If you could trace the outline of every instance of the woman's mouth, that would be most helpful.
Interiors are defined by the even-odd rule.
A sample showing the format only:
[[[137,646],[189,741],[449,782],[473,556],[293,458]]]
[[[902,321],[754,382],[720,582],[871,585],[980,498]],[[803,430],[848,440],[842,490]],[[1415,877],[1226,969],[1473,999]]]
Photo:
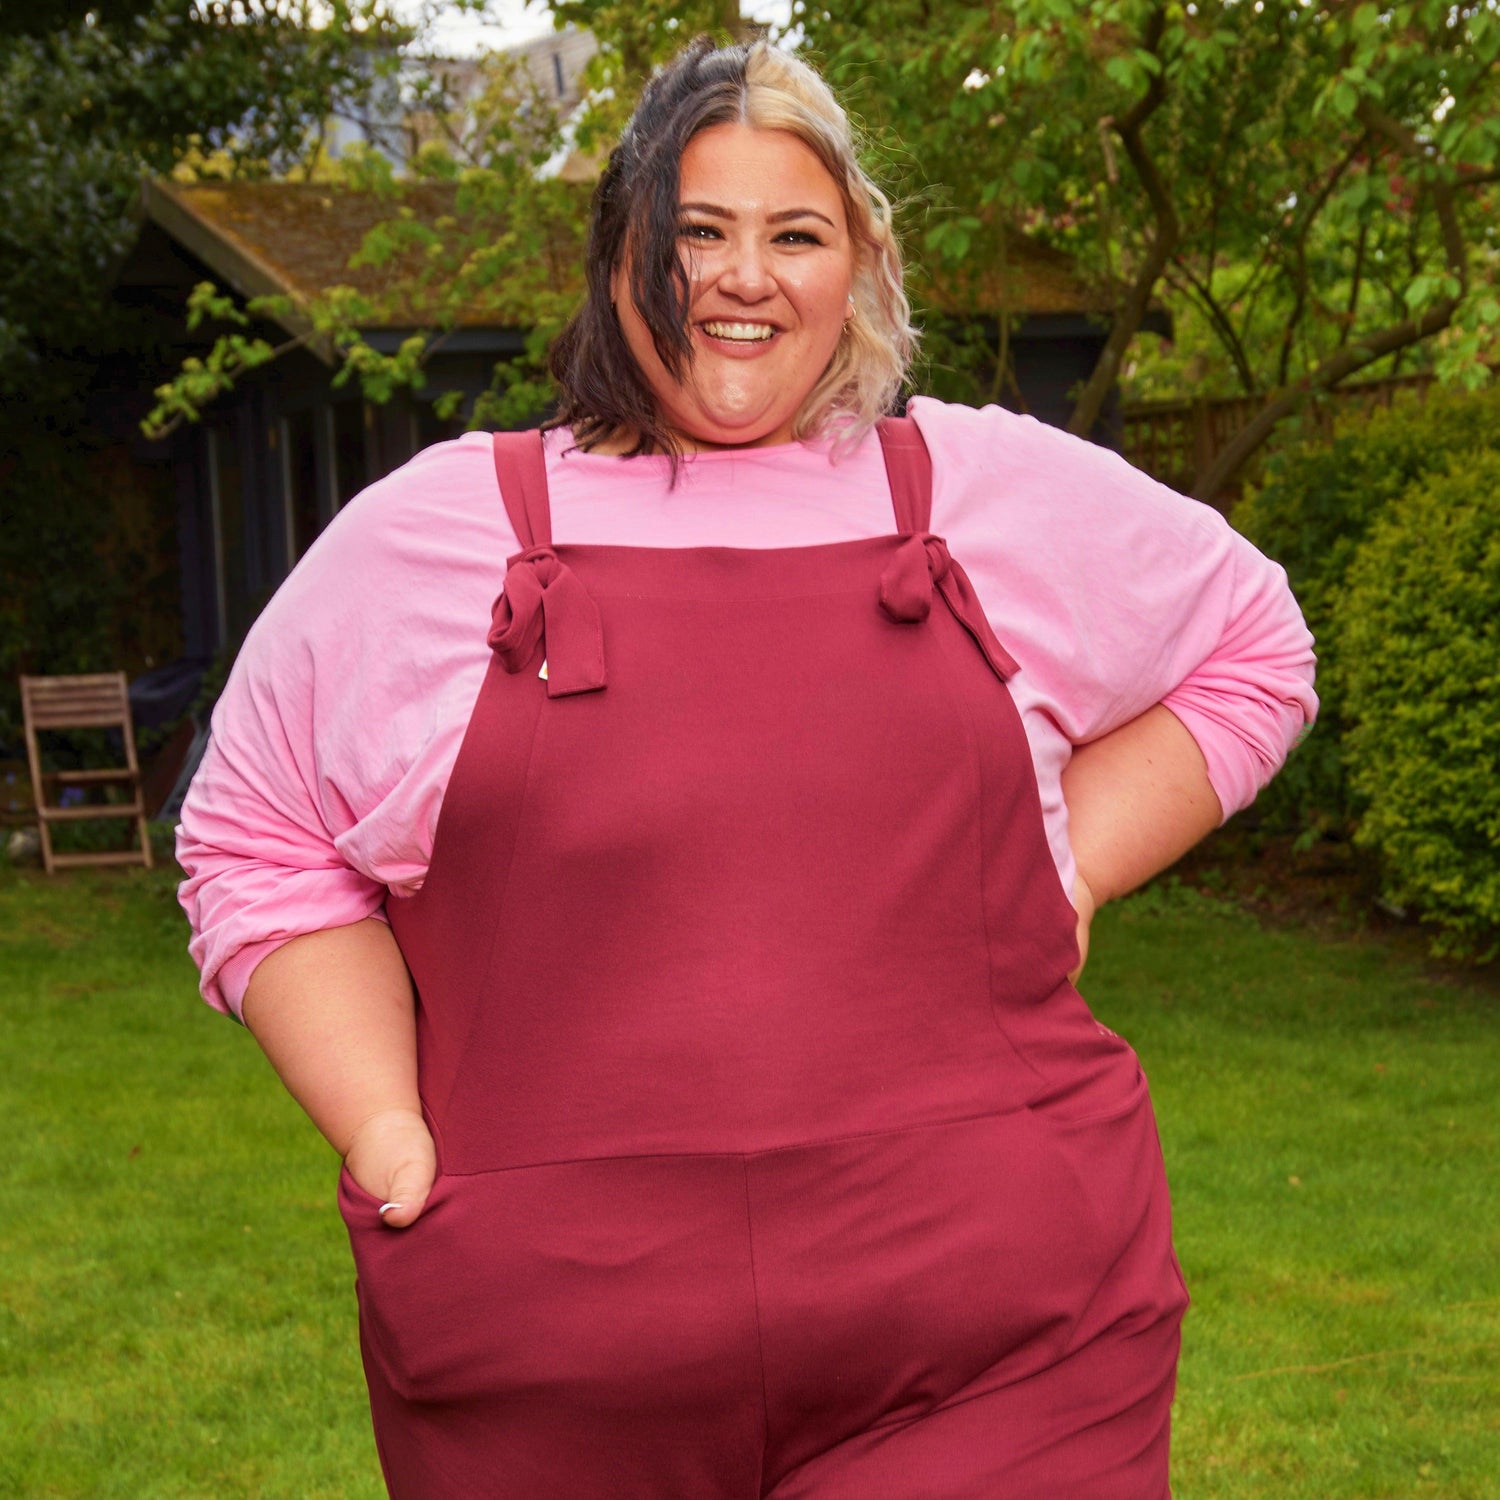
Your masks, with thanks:
[[[704,332],[712,337],[730,342],[743,343],[760,343],[771,339],[778,330],[774,325],[762,323],[713,320],[704,322],[700,325]]]

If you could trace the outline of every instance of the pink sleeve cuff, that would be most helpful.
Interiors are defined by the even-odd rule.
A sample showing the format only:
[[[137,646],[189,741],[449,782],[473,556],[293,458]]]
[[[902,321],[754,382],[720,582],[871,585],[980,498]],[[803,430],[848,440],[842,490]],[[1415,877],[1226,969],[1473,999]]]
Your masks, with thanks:
[[[204,973],[201,987],[204,998],[213,1007],[232,1016],[243,1023],[242,1006],[251,976],[262,960],[299,934],[289,935],[246,944],[238,948],[213,971]],[[371,912],[367,915],[382,921],[387,920],[383,909]]]
[[[1273,703],[1246,696],[1227,710],[1223,693],[1197,684],[1191,679],[1169,694],[1162,702],[1185,725],[1203,754],[1211,784],[1222,808],[1221,823],[1248,806],[1279,769],[1296,740],[1317,712],[1308,668],[1305,693],[1292,700]]]

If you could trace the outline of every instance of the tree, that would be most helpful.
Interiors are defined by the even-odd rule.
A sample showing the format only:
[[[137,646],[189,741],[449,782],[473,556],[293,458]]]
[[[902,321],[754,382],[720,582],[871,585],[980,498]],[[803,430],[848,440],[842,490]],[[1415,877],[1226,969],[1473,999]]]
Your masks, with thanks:
[[[1217,494],[1280,421],[1314,395],[1403,357],[1420,359],[1447,378],[1476,382],[1499,315],[1494,185],[1500,176],[1500,0],[1414,0],[1388,6],[1330,0],[996,0],[977,8],[951,0],[850,0],[835,7],[797,0],[792,21],[867,126],[879,174],[925,219],[912,274],[916,300],[997,313],[998,346],[977,350],[986,378],[950,389],[990,399],[1006,384],[1011,316],[1006,268],[1020,233],[1066,250],[1094,285],[1109,331],[1093,373],[1077,394],[1070,427],[1090,432],[1152,308],[1163,298],[1196,312],[1243,391],[1264,396],[1259,414],[1193,487],[1202,496]],[[647,69],[699,29],[727,29],[735,9],[722,1],[622,6],[612,0],[561,0],[556,18],[592,28],[601,41],[584,113],[566,127],[571,139],[599,149],[614,139]],[[349,320],[325,326],[375,394],[421,367],[417,348],[393,362],[371,355]],[[489,274],[526,284],[528,244],[512,230],[513,255],[488,258]],[[539,352],[500,374],[521,399],[541,395]],[[429,244],[429,265],[476,270],[462,244],[456,261]],[[519,160],[498,132],[485,171]],[[547,302],[530,325],[550,333],[564,309]],[[526,205],[531,188],[511,177],[504,191]]]
[[[1499,322],[1493,185],[1500,174],[1500,9],[1495,0],[1421,0],[1389,5],[1323,0],[1001,0],[975,7],[949,0],[852,0],[835,7],[797,0],[793,20],[879,138],[900,140],[935,201],[923,246],[960,285],[1005,264],[1008,241],[1024,231],[1072,252],[1108,302],[1110,331],[1092,375],[1077,395],[1070,428],[1089,432],[1155,299],[1171,294],[1195,302],[1245,390],[1266,393],[1260,413],[1194,487],[1204,497],[1218,492],[1282,419],[1308,399],[1397,354],[1421,348],[1449,378],[1483,379],[1479,359]]]
[[[108,270],[133,228],[132,212],[142,174],[168,172],[192,146],[219,152],[228,170],[268,171],[296,156],[310,127],[368,88],[380,46],[392,48],[410,33],[392,20],[385,0],[127,0],[92,6],[76,0],[46,0],[4,8],[0,41],[0,391],[34,400],[42,388],[62,397],[89,364],[107,310]]]

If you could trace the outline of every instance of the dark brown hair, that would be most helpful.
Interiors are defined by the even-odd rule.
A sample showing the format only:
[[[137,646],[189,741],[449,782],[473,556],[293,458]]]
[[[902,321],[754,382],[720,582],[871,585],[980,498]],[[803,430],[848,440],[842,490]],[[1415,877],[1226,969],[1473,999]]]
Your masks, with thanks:
[[[548,364],[562,392],[558,410],[547,426],[569,425],[579,446],[587,448],[622,431],[636,434],[634,452],[678,453],[678,444],[664,424],[652,394],[627,345],[612,303],[612,279],[628,245],[631,249],[629,291],[667,371],[679,379],[692,354],[688,325],[690,286],[680,256],[679,166],[682,153],[694,136],[710,126],[742,119],[748,46],[717,48],[703,35],[652,77],[594,192],[586,263],[587,295],[583,306],[552,345]]]

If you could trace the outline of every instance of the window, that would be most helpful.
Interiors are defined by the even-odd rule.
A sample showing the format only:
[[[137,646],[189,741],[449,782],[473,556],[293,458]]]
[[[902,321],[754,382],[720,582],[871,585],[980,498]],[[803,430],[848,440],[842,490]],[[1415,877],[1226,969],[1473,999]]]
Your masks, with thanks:
[[[362,400],[335,403],[331,409],[335,509],[341,508],[369,483],[366,436],[367,408]]]
[[[433,401],[419,400],[413,403],[412,425],[413,429],[413,452],[417,452],[436,443],[458,437],[466,429],[462,416],[440,419],[436,416]]]
[[[246,539],[242,453],[238,420],[229,420],[209,429],[207,436],[219,643],[239,640],[251,622]]]
[[[318,481],[316,411],[310,408],[282,417],[281,430],[288,562],[293,565],[306,551],[321,529],[323,518]]]

